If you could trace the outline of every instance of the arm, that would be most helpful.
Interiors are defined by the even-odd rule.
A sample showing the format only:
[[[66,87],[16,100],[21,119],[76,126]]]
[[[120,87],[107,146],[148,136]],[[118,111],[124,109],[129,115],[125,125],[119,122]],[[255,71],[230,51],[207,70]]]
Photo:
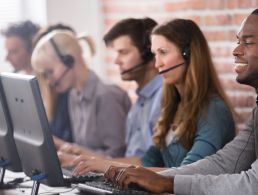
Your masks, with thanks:
[[[114,87],[112,90],[100,95],[98,99],[97,106],[97,128],[100,132],[100,136],[103,141],[104,154],[112,157],[123,156],[125,151],[125,124],[127,113],[129,109],[130,101],[127,95],[119,89]]]
[[[215,153],[224,146],[227,142],[232,140],[235,135],[235,130],[234,121],[231,113],[224,103],[224,102],[217,98],[213,98],[210,103],[207,112],[202,113],[197,126],[197,130],[192,147],[185,157],[181,163],[181,165],[191,164],[192,163]]]
[[[175,193],[184,194],[191,193],[195,194],[199,194],[200,190],[205,188],[208,190],[225,190],[224,193],[229,191],[226,189],[231,190],[229,186],[237,186],[239,187],[234,189],[237,190],[245,190],[245,188],[239,189],[244,184],[239,184],[242,180],[248,189],[253,181],[255,184],[257,177],[253,174],[258,171],[256,166],[257,162],[253,164],[252,169],[250,169],[251,164],[255,161],[255,139],[253,125],[254,111],[252,117],[247,124],[246,128],[240,132],[238,136],[234,140],[228,144],[221,150],[216,154],[194,163],[177,169],[169,169],[159,173],[167,176],[175,176],[174,187]],[[207,182],[213,183],[214,188],[207,188]],[[216,185],[225,183],[229,185],[225,185],[216,189]],[[240,173],[243,170],[248,170],[248,171]],[[191,174],[203,174],[201,175],[193,175]],[[233,174],[234,172],[239,174]],[[197,191],[193,191],[194,188]],[[240,192],[236,191],[236,194]],[[221,176],[214,176],[219,175]]]

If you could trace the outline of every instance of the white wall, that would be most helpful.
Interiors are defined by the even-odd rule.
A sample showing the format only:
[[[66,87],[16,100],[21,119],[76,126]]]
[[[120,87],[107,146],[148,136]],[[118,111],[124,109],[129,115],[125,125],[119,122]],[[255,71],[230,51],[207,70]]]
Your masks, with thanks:
[[[101,5],[99,0],[46,0],[46,7],[47,23],[50,24],[59,23],[59,22],[70,25],[75,29],[77,33],[88,32],[93,38],[96,43],[97,49],[97,55],[93,59],[93,61],[89,63],[90,68],[94,69],[102,78],[105,76],[105,67],[103,64],[103,60],[102,56],[103,56],[104,45],[102,41],[103,31],[103,21],[100,9],[101,9]]]
[[[25,20],[32,20],[32,21],[41,25],[46,25],[47,22],[46,17],[46,4],[45,0],[7,0],[1,1],[0,9],[2,16],[1,14],[0,25],[0,30],[4,29],[10,24],[8,23],[19,22]],[[12,67],[9,63],[5,61],[6,52],[4,46],[4,38],[1,34],[0,37],[0,72],[3,71],[12,71]]]

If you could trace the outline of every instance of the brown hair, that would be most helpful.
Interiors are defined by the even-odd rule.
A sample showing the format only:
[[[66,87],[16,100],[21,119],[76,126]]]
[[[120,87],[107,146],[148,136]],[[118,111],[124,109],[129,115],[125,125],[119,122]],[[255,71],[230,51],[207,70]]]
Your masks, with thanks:
[[[220,97],[233,112],[233,110],[222,88],[214,67],[207,42],[203,34],[197,25],[193,21],[184,19],[176,19],[162,25],[158,26],[153,30],[152,35],[161,35],[176,45],[181,49],[182,53],[186,50],[188,50],[189,54],[187,62],[187,69],[185,75],[184,97],[180,97],[178,92],[174,85],[164,84],[161,108],[161,114],[157,124],[155,133],[153,139],[155,144],[160,147],[164,144],[165,137],[170,129],[171,123],[173,122],[179,103],[182,105],[182,110],[179,119],[180,128],[176,133],[177,139],[182,145],[188,149],[192,146],[197,127],[198,119],[203,110],[207,110],[207,105],[211,96],[216,95]]]

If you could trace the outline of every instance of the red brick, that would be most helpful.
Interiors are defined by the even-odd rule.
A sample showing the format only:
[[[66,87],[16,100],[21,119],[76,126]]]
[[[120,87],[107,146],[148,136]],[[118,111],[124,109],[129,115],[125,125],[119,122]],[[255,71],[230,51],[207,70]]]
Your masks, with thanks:
[[[238,0],[239,2],[239,7],[242,8],[248,8],[257,6],[257,2],[254,0]]]
[[[207,1],[206,2],[206,8],[209,9],[224,9],[225,7],[225,0],[209,0]]]
[[[231,96],[230,98],[231,102],[234,107],[250,107],[250,108],[254,107],[255,103],[255,97],[252,95],[246,96],[242,96],[238,95],[236,96]]]
[[[231,47],[221,46],[222,47],[218,46],[216,47],[211,47],[211,53],[213,57],[226,57],[228,56],[233,58],[232,54],[232,50]]]
[[[207,40],[211,41],[215,41],[226,40],[227,36],[227,32],[223,30],[219,31],[204,31],[205,36],[207,39]]]
[[[247,14],[238,13],[236,14],[235,14],[233,18],[234,18],[234,24],[240,25],[242,23],[243,19],[247,17],[249,13]]]
[[[208,15],[203,18],[204,24],[205,25],[229,25],[233,23],[233,20],[231,15],[227,14],[228,15]]]
[[[216,58],[214,59],[215,69],[216,69],[218,73],[232,73],[234,72],[233,67],[233,63],[229,63],[223,62],[225,63],[217,62],[216,63]]]
[[[236,79],[235,81],[236,75],[234,78],[230,79],[221,79],[221,81],[223,85],[225,88],[225,89],[229,90],[240,91],[253,91],[253,88],[249,87],[249,86],[237,83]]]
[[[231,9],[239,7],[238,6],[238,0],[227,0],[226,3],[226,7]]]
[[[204,9],[205,7],[205,0],[186,0],[184,1],[177,1],[173,2],[165,3],[164,8],[164,10],[169,12],[172,11],[176,11],[188,9]]]

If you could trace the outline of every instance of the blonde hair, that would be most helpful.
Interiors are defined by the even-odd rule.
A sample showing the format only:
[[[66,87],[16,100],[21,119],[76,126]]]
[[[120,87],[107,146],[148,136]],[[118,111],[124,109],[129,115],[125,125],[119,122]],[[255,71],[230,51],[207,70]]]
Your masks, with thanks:
[[[92,48],[90,52],[92,52],[91,56],[95,55],[95,45],[93,40],[87,35],[77,38],[71,31],[67,30],[53,30],[44,36],[40,38],[34,48],[32,55],[31,62],[32,66],[36,72],[39,83],[40,88],[43,101],[48,119],[50,122],[53,118],[55,104],[57,95],[48,85],[45,79],[42,74],[41,64],[48,63],[59,57],[56,54],[56,52],[50,42],[50,39],[54,39],[54,40],[57,45],[59,50],[62,55],[72,55],[75,60],[79,57],[82,58],[82,49],[78,41],[82,39],[89,45],[89,48]]]
[[[187,61],[187,69],[185,74],[183,98],[180,96],[175,86],[173,85],[164,84],[161,110],[161,114],[156,127],[156,131],[153,137],[154,143],[159,147],[163,146],[165,137],[170,129],[172,123],[177,112],[179,102],[182,106],[181,115],[179,115],[179,126],[178,131],[175,132],[179,143],[181,143],[185,148],[190,149],[192,145],[197,128],[198,118],[207,108],[211,96],[217,95],[221,98],[233,113],[234,113],[232,106],[231,106],[221,85],[212,61],[208,45],[206,40],[203,34],[197,25],[191,20],[177,19],[169,22],[154,29],[152,33],[154,35],[162,35],[175,44],[180,48],[182,52],[188,48],[190,52],[189,58]]]

